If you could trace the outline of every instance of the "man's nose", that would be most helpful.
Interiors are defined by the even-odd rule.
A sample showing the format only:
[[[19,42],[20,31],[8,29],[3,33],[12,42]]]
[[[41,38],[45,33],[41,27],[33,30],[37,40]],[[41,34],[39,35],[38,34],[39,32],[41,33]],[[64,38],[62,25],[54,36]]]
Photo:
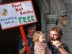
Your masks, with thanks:
[[[54,34],[53,37],[54,39]]]
[[[54,38],[54,35],[51,36]]]

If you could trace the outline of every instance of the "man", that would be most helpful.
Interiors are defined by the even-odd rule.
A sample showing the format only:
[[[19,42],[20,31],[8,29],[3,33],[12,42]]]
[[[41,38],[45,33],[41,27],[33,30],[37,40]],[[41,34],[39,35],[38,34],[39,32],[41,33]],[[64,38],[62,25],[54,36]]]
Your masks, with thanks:
[[[33,39],[33,35],[36,30],[36,24],[29,24],[26,29],[27,29],[27,34],[26,35],[28,36],[26,36],[30,50],[30,54],[34,54],[34,44]],[[24,46],[27,44],[21,40],[19,43],[18,47],[19,49],[19,54],[26,54],[26,51]],[[25,32],[26,32],[26,31],[25,30]]]
[[[49,34],[50,42],[49,40],[48,45],[49,47],[52,52],[52,54],[70,54],[70,52],[68,46],[61,41],[62,35],[62,29],[61,29],[58,27],[52,27],[50,31],[50,36]]]

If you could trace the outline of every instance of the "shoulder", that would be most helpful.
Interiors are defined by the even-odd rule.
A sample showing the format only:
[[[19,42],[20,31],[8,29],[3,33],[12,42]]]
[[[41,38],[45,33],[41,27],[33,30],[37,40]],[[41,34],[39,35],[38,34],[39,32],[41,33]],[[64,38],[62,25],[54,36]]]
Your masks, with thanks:
[[[64,48],[68,48],[68,45],[66,43],[62,43],[62,45]]]
[[[70,53],[70,50],[67,44],[65,43],[62,44],[62,45],[66,51]]]

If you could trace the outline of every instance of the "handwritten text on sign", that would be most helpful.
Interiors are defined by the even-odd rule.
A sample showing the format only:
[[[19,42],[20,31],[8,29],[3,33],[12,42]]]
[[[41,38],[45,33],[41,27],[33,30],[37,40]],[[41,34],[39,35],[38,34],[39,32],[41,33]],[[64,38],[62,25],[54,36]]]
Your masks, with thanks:
[[[20,2],[8,4],[2,5],[0,5],[0,21],[2,28],[3,29],[4,29],[17,26],[24,24],[33,23],[31,22],[36,22],[37,21],[36,18],[32,5],[31,1],[27,1],[23,2]]]

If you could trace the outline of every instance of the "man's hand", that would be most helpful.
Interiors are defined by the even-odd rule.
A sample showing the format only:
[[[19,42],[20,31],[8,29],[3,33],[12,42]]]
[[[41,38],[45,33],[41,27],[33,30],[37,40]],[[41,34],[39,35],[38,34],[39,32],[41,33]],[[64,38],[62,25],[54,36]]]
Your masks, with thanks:
[[[51,42],[53,43],[52,44],[56,46],[58,48],[62,48],[62,43],[60,41],[56,40]]]

